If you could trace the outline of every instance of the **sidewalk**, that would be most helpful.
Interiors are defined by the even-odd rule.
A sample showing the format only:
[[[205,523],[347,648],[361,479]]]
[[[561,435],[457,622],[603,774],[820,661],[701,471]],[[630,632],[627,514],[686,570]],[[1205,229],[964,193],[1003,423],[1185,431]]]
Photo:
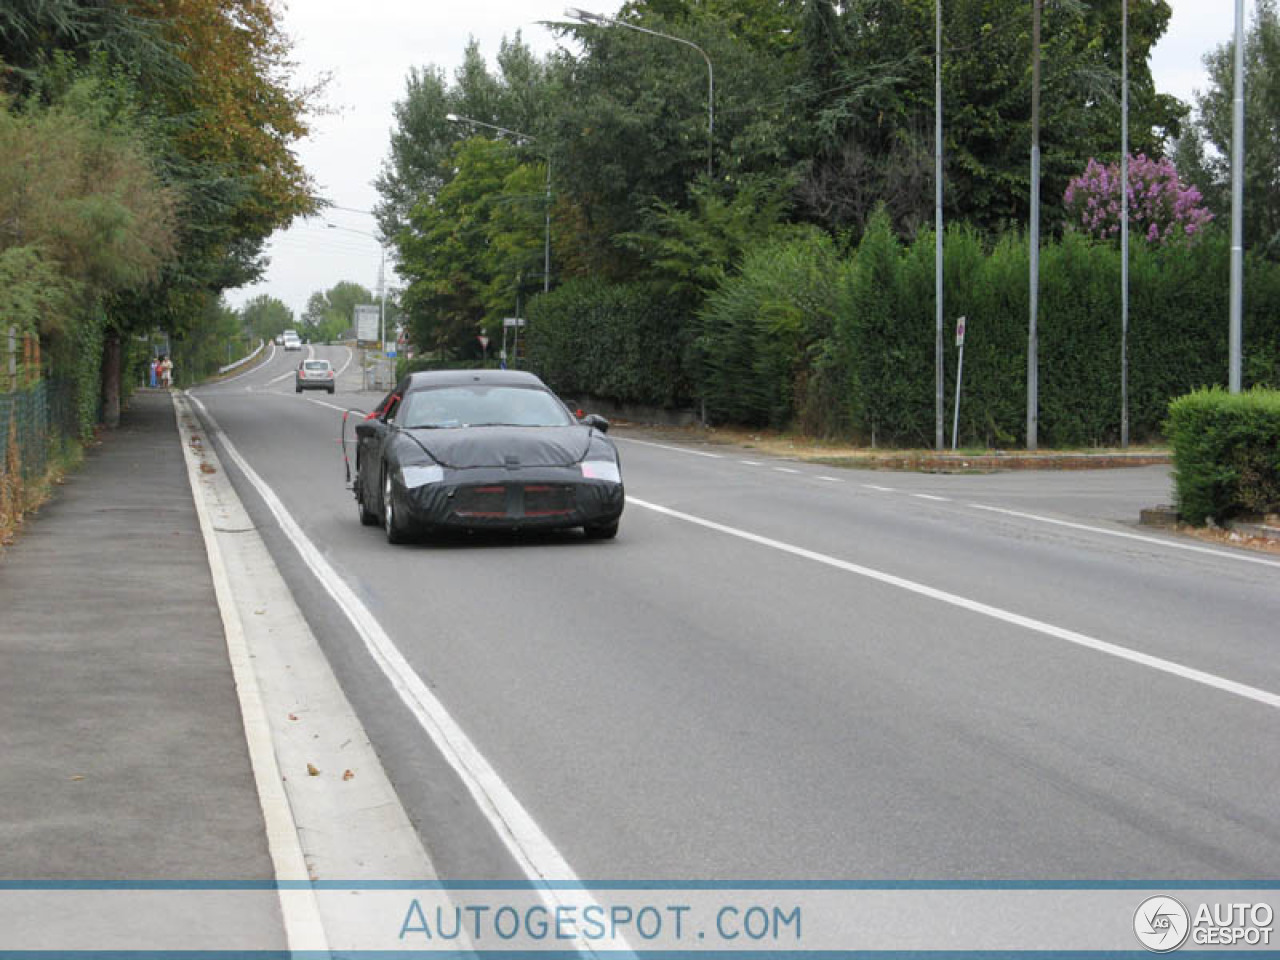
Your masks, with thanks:
[[[96,447],[0,562],[0,880],[271,881],[274,876],[219,614],[169,393],[142,391],[133,397],[117,431]]]

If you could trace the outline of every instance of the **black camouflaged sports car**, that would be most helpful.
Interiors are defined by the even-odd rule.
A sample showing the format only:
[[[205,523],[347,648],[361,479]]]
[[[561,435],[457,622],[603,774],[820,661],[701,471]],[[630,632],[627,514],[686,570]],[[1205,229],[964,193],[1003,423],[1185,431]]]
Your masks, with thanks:
[[[365,525],[383,524],[389,542],[400,543],[422,534],[452,529],[521,530],[582,527],[589,538],[604,539],[615,537],[625,500],[617,450],[605,434],[609,422],[595,415],[578,420],[534,374],[517,371],[419,371],[404,378],[373,414],[356,426],[356,467],[353,485],[360,518]]]

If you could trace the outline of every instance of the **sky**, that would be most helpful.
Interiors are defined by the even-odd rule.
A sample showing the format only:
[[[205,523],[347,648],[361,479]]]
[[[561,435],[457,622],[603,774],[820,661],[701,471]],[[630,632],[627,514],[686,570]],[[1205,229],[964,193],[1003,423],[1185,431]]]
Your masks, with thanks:
[[[273,236],[264,252],[271,262],[261,282],[226,293],[227,302],[236,309],[251,298],[265,293],[282,301],[300,318],[311,295],[343,281],[357,282],[376,292],[382,255],[370,210],[379,198],[372,184],[387,154],[395,100],[403,99],[409,67],[441,66],[452,77],[472,36],[491,65],[504,37],[513,38],[517,32],[539,55],[554,50],[557,40],[539,21],[564,21],[565,7],[581,5],[595,13],[614,14],[623,0],[365,0],[359,17],[353,17],[350,0],[289,0],[282,21],[283,31],[293,40],[298,82],[306,84],[328,73],[327,113],[314,119],[312,135],[295,145],[296,153],[315,180],[322,196],[333,205],[322,217],[304,219]],[[1173,13],[1169,29],[1151,55],[1157,88],[1190,102],[1195,90],[1206,87],[1202,54],[1231,39],[1234,27],[1233,0],[1169,0]],[[400,285],[389,261],[385,267],[388,286]],[[1245,0],[1246,16],[1251,18],[1254,0]]]

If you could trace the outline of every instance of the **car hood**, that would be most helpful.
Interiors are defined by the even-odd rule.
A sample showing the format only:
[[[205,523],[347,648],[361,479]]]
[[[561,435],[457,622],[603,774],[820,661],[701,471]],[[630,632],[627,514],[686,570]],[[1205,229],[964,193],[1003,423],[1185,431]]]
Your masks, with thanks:
[[[590,446],[592,430],[584,427],[499,427],[495,426],[452,429],[412,429],[407,432],[431,457],[443,466],[458,469],[489,467],[521,468],[526,467],[571,466],[583,460]]]

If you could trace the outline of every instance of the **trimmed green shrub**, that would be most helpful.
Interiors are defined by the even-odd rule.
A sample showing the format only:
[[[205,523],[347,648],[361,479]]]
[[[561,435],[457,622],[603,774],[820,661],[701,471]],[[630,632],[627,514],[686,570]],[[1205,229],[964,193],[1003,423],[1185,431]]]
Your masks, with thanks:
[[[826,433],[824,384],[811,376],[813,352],[831,337],[836,309],[836,293],[841,263],[833,240],[813,227],[802,232],[758,247],[746,255],[740,273],[726,280],[708,299],[699,317],[700,388],[710,420],[787,427],[800,415],[817,433]]]
[[[1208,518],[1219,522],[1242,513],[1259,514],[1280,511],[1280,391],[1257,388],[1241,394],[1229,394],[1217,386],[1180,397],[1171,402],[1166,430],[1172,448],[1177,505],[1184,519],[1193,524],[1203,524]]]
[[[691,384],[684,371],[683,359],[691,336],[691,325],[677,303],[649,284],[610,284],[596,277],[571,281],[531,301],[526,328],[528,366],[561,395],[587,394],[617,402],[672,407],[686,406],[694,399]]]

